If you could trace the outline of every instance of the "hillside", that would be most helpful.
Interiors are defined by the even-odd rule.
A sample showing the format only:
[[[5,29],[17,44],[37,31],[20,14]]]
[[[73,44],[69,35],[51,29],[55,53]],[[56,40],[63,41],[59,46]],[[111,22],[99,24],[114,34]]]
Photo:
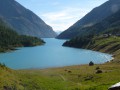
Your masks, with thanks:
[[[120,37],[119,39],[120,33],[120,9],[119,11],[110,16],[106,18],[100,22],[90,27],[84,28],[83,27],[83,32],[86,34],[79,33],[81,34],[79,34],[74,38],[64,43],[63,45],[66,46],[81,48],[89,49],[94,50],[101,51],[114,54],[117,55],[117,58],[120,54],[117,53],[120,53],[119,48],[120,50]]]
[[[67,41],[62,45],[65,46],[73,47],[87,49],[98,51],[112,54],[115,58],[113,61],[114,62],[119,62],[120,60],[120,37],[114,36],[105,37],[103,36],[97,36],[93,37],[89,36],[90,37],[77,37],[68,41]]]
[[[74,37],[78,35],[79,33],[79,35],[83,35],[86,34],[86,30],[87,32],[91,29],[88,27],[90,27],[96,24],[97,23],[101,22],[103,20],[113,14],[117,12],[120,8],[120,0],[110,0],[106,2],[98,7],[95,8],[86,15],[81,19],[74,24],[74,25],[70,27],[65,31],[58,36],[57,38],[62,39],[69,39]],[[104,10],[104,14],[103,12]],[[91,31],[90,33],[92,33]]]
[[[119,11],[110,16],[106,18],[100,22],[90,27],[84,28],[82,28],[83,33],[79,33],[78,36],[87,36],[92,34],[93,35],[104,33],[108,34],[106,33],[111,34],[120,34],[120,9]]]
[[[56,37],[57,34],[53,31],[52,27],[51,27],[48,25],[41,19],[31,11],[27,9],[14,0],[0,0],[0,17],[14,30],[18,33],[22,35],[28,35],[37,37],[42,38],[40,37],[45,38],[49,38]]]
[[[0,52],[3,52],[7,50],[14,50],[15,47],[26,46],[24,47],[28,46],[32,46],[44,44],[44,41],[35,37],[28,36],[22,35],[18,35],[14,30],[10,28],[0,19]]]

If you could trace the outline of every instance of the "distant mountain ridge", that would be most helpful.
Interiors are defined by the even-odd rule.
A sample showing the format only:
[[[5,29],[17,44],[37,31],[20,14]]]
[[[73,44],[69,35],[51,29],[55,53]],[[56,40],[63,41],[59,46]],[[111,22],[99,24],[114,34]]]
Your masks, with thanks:
[[[20,34],[25,35],[35,36],[41,38],[41,37],[43,38],[56,37],[57,34],[53,31],[52,27],[51,27],[48,25],[41,19],[31,11],[25,8],[17,2],[14,0],[0,0],[0,17],[11,27],[17,32]]]
[[[79,33],[77,36],[81,37],[80,36],[82,37],[83,36],[95,35],[104,34],[102,33],[106,34],[104,33],[109,34],[120,34],[120,9],[119,11],[111,15],[100,22],[92,26],[86,28],[82,28],[81,32],[83,33]]]
[[[101,32],[106,33],[108,33],[106,32],[113,34],[120,34],[120,9],[119,11],[108,17],[104,19],[104,20],[99,23],[97,23],[97,24],[92,27],[97,29],[94,31],[97,33]],[[112,29],[114,33],[109,32],[107,31],[111,31]],[[118,30],[119,28],[119,32],[117,29],[117,32],[115,32],[117,28]],[[101,28],[96,27],[99,26],[100,27],[101,25]],[[101,30],[102,28],[102,32]],[[92,30],[92,29],[91,28],[91,30]]]
[[[81,34],[82,35],[83,35],[87,32],[82,29],[85,28],[87,29],[88,27],[92,26],[97,23],[101,22],[102,20],[115,13],[120,9],[120,0],[110,0],[106,2],[98,7],[95,8],[81,19],[74,24],[74,25],[70,27],[65,31],[60,34],[57,38],[64,39],[69,39]]]

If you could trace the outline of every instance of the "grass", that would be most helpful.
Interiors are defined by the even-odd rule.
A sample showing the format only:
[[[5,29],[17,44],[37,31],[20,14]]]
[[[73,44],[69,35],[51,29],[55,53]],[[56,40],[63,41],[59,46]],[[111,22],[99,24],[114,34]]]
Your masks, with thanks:
[[[103,51],[108,53],[109,51],[109,53],[113,53],[119,49],[120,49],[120,37],[116,37],[112,36],[114,37],[104,38],[95,38],[94,49],[96,50]],[[116,48],[116,49],[115,50],[115,48]]]
[[[108,63],[110,64],[104,64],[91,66],[87,65],[70,66],[59,68],[54,68],[38,70],[17,70],[17,71],[9,69],[10,68],[4,67],[0,67],[0,90],[4,90],[3,88],[7,87],[10,90],[106,90],[112,85],[120,81],[120,65],[118,64],[112,64]],[[98,65],[101,71],[102,69],[103,73],[97,74],[96,73],[96,67],[98,67]],[[70,71],[72,72],[69,72]]]

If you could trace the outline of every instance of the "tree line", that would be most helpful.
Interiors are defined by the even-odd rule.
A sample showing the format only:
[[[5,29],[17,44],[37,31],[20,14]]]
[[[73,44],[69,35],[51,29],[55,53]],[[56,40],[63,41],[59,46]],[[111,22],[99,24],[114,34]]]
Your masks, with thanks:
[[[5,24],[7,23],[4,23],[0,18],[0,52],[5,52],[3,51],[14,49],[15,47],[26,46],[24,47],[32,46],[41,45],[45,43],[43,40],[35,37],[27,36],[23,35],[19,35],[12,29]]]

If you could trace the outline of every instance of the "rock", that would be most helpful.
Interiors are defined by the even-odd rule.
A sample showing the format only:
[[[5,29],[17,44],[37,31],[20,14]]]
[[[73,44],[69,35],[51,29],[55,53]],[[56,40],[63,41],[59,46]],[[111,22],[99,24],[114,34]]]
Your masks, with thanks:
[[[108,90],[120,90],[120,82],[116,84],[111,86]]]

